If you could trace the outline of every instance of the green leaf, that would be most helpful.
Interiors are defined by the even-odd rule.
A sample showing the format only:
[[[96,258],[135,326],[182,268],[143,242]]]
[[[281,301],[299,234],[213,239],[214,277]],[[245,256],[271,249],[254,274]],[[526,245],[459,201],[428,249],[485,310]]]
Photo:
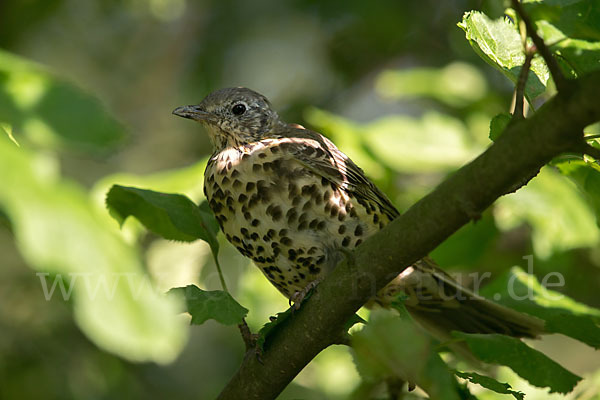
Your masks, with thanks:
[[[524,9],[535,23],[539,33],[554,54],[565,73],[569,76],[575,78],[600,68],[600,16],[600,0],[586,0],[584,1],[528,1],[524,3]]]
[[[516,192],[502,197],[497,200],[494,210],[494,214],[499,228],[503,230],[509,230],[527,223],[533,228],[532,237],[535,254],[541,258],[547,258],[554,252],[580,247],[595,246],[600,238],[600,233],[595,223],[594,213],[579,192],[574,184],[550,167],[544,167],[537,176],[523,188]]]
[[[490,123],[490,130],[489,137],[492,141],[496,141],[504,131],[509,124],[512,118],[512,115],[508,113],[500,113],[493,117]]]
[[[82,331],[97,345],[103,349],[133,361],[153,361],[166,364],[176,358],[186,341],[186,328],[175,314],[179,306],[173,299],[168,299],[152,287],[135,249],[126,243],[109,219],[98,213],[81,187],[60,178],[55,160],[45,155],[33,153],[25,146],[18,148],[4,135],[0,136],[0,206],[10,219],[17,245],[27,264],[37,270],[44,296],[48,298],[63,296],[64,301],[72,301],[75,320]]]
[[[464,30],[467,39],[475,51],[481,58],[501,72],[516,84],[525,58],[521,38],[516,26],[508,19],[504,17],[494,20],[489,19],[485,14],[477,11],[466,12],[458,26]],[[541,57],[535,56],[532,61],[525,88],[525,93],[530,102],[545,91],[549,75],[547,68]]]
[[[224,325],[230,325],[241,324],[249,311],[242,306],[228,293],[220,290],[212,291],[205,291],[194,285],[187,285],[189,286],[170,289],[168,293],[177,296],[182,296],[185,300],[187,306],[187,310],[192,316],[191,323],[198,325],[202,324],[207,320],[212,319]]]
[[[120,123],[110,116],[96,98],[48,71],[43,67],[6,52],[0,50],[0,120],[13,126],[15,132],[42,146],[53,148],[65,148],[88,151],[106,151],[116,147],[124,137],[124,129]]]
[[[550,333],[560,333],[583,342],[595,348],[600,350],[600,310],[578,303],[561,293],[547,289],[543,285],[561,286],[562,276],[558,272],[546,275],[543,279],[542,284],[532,275],[528,274],[518,267],[514,267],[488,285],[480,293],[506,306],[542,319],[546,321],[545,330]]]
[[[277,313],[274,319],[267,323],[259,330],[258,334],[257,343],[257,347],[264,351],[268,336],[279,326],[282,325],[289,319],[293,312],[293,308],[289,307],[286,311]]]
[[[358,370],[365,380],[380,381],[390,377],[396,377],[415,384],[427,392],[432,399],[458,399],[457,382],[435,350],[431,339],[409,319],[400,319],[394,312],[383,310],[376,310],[371,313],[371,318],[368,324],[360,331],[352,335],[352,345]]]
[[[596,219],[596,223],[600,226],[600,166],[594,162],[593,163],[589,163],[582,160],[570,160],[570,161],[554,164],[562,174],[570,178],[584,194],[589,203],[595,211]]]
[[[582,378],[570,372],[540,352],[531,348],[517,338],[496,334],[470,334],[453,331],[452,336],[465,340],[469,348],[477,358],[486,363],[504,365],[509,367],[520,376],[533,385],[539,387],[550,387],[550,392],[569,393]]]
[[[151,231],[166,239],[190,242],[200,238],[208,243],[216,256],[219,246],[216,237],[219,227],[207,204],[198,206],[185,196],[178,194],[167,194],[139,188],[114,185],[107,194],[106,203],[113,216],[122,223],[128,216],[133,215]]]
[[[525,394],[519,391],[510,390],[513,388],[507,383],[502,383],[490,377],[479,374],[475,372],[468,372],[454,371],[455,375],[468,380],[472,383],[477,384],[485,388],[501,394],[508,394],[512,395],[515,399],[520,400],[524,400]]]

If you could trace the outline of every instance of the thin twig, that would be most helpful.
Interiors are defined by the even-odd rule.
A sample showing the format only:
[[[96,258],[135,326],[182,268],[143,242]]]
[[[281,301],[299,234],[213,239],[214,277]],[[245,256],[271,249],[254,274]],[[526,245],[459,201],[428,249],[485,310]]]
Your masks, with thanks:
[[[525,12],[519,0],[512,0],[513,7],[521,19],[525,24],[529,37],[531,37],[539,52],[545,61],[557,87],[558,91],[568,91],[569,85],[566,79],[562,73],[556,60],[553,56],[541,37],[537,33],[533,24],[529,17]]]
[[[520,74],[517,82],[515,98],[515,104],[513,112],[513,118],[518,119],[524,118],[524,109],[525,103],[524,99],[525,95],[525,89],[527,81],[529,71],[531,64],[532,59],[535,52],[535,47],[526,49],[526,57],[524,62],[521,68]]]

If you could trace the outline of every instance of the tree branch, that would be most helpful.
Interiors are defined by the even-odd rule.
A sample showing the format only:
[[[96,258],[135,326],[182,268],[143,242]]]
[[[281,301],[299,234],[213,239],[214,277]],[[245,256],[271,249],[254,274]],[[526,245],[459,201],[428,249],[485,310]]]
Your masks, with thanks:
[[[274,399],[321,350],[338,341],[345,324],[360,307],[407,266],[422,258],[453,233],[487,208],[499,197],[526,182],[545,164],[559,154],[581,148],[583,127],[600,119],[600,104],[597,100],[597,94],[600,89],[600,71],[572,82],[573,90],[559,93],[538,110],[531,118],[517,121],[509,126],[502,136],[480,156],[456,172],[406,212],[358,247],[351,262],[342,261],[317,288],[314,293],[293,316],[283,323],[269,338],[261,363],[254,357],[245,357],[241,367],[221,393],[218,399]]]

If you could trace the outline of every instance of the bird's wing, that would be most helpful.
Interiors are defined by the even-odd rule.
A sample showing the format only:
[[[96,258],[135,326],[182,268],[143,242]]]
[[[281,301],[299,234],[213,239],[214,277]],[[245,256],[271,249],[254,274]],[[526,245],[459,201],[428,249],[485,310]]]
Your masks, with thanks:
[[[298,140],[288,147],[288,151],[307,168],[328,180],[347,192],[353,195],[378,205],[381,210],[392,220],[400,214],[385,194],[378,189],[365,175],[361,168],[356,165],[349,157],[338,149],[335,144],[321,134],[305,129],[289,127],[278,136]]]

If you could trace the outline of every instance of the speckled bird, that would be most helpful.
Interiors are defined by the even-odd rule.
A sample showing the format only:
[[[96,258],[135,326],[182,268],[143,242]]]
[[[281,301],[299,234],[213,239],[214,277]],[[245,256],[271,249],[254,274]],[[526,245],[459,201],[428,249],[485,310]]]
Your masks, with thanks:
[[[197,105],[178,107],[173,114],[201,122],[209,133],[214,149],[206,168],[204,179],[205,195],[227,239],[245,256],[249,257],[279,291],[298,305],[305,294],[326,276],[348,253],[399,215],[391,201],[369,180],[361,169],[329,140],[321,134],[281,120],[265,96],[242,87],[221,89],[210,94]],[[496,332],[516,336],[535,337],[544,329],[541,321],[484,299],[462,287],[426,257],[404,270],[394,281],[377,293],[373,301],[385,306],[400,290],[409,296],[405,303],[409,311],[422,325],[441,335],[452,330],[486,333]]]

